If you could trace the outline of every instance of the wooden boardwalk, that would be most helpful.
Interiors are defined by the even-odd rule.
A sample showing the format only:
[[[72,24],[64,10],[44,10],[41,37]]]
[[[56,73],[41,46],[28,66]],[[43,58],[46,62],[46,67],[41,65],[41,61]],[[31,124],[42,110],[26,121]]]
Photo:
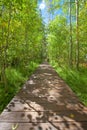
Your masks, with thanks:
[[[20,91],[11,101],[5,109],[0,116],[0,130],[87,130],[87,107],[86,107],[80,102],[78,98],[72,91],[68,86],[58,75],[52,67],[46,63],[42,64],[39,67],[26,83],[25,83],[23,87]]]

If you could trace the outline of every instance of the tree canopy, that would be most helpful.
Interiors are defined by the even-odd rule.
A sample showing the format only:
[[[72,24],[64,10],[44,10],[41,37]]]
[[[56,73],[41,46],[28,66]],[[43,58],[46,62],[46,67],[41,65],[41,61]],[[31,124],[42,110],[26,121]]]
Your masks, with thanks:
[[[44,23],[42,18],[41,11],[38,7],[38,1],[36,0],[1,0],[0,3],[0,94],[1,98],[0,102],[2,107],[1,110],[5,104],[1,103],[3,102],[3,95],[5,95],[5,97],[9,97],[11,98],[19,89],[21,85],[28,77],[34,70],[38,64],[47,59],[50,63],[54,64],[54,63],[60,66],[65,66],[72,69],[74,68],[80,71],[81,67],[87,68],[87,11],[87,4],[86,0],[44,0],[46,8],[47,8],[48,19],[48,23]],[[6,102],[9,100],[8,98]]]

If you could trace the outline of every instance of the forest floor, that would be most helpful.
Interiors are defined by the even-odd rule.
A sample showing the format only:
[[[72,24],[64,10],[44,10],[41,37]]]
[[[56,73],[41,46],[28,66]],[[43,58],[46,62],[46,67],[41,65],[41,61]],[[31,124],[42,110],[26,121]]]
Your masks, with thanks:
[[[87,130],[87,107],[84,106],[75,94],[66,83],[62,80],[54,69],[47,63],[42,63],[35,72],[24,85],[23,87],[18,93],[11,101],[1,114],[0,117],[0,130],[13,130],[15,126],[16,128],[16,130]]]

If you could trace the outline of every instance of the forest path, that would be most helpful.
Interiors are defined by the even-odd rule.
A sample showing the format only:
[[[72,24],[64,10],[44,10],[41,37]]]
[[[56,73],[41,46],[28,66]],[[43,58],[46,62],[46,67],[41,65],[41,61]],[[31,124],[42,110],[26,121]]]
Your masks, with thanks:
[[[24,85],[22,89],[19,92],[12,100],[5,109],[0,116],[0,130],[87,130],[87,107],[86,107],[80,102],[78,98],[72,91],[66,83],[62,80],[51,66],[47,63],[42,63],[35,72],[30,78]]]

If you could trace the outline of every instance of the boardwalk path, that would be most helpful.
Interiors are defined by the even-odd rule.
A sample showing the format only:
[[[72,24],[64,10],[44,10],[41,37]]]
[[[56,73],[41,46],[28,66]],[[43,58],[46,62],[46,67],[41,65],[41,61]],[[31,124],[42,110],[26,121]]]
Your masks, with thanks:
[[[13,129],[11,128],[17,126],[17,128],[16,130],[87,130],[87,108],[82,105],[82,104],[76,96],[67,85],[58,75],[53,69],[51,66],[46,63],[45,64],[41,64],[34,74],[31,77],[26,83],[20,91],[12,100],[5,109],[0,116],[0,130],[15,130]]]

